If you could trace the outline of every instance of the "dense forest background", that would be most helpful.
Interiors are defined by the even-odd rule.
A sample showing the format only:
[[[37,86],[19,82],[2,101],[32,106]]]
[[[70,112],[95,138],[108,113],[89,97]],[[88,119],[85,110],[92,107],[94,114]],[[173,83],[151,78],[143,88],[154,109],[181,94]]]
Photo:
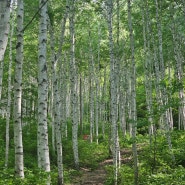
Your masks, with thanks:
[[[106,174],[102,183],[107,185],[170,184],[181,185],[185,184],[185,108],[184,79],[185,49],[185,0],[156,0],[152,1],[146,0],[38,0],[31,1],[25,0],[0,0],[0,140],[0,184],[60,184],[84,184],[79,177],[83,178],[84,169],[93,171],[101,167]]]

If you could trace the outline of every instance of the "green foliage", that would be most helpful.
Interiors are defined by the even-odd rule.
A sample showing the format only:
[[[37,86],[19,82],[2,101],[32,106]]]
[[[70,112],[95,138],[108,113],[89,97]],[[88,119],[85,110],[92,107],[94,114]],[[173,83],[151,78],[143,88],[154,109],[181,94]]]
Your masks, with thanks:
[[[178,131],[174,130],[171,134],[173,150],[172,151],[175,156],[176,162],[175,166],[172,162],[171,153],[168,146],[166,137],[163,132],[158,131],[156,134],[156,140],[154,135],[150,138],[151,144],[150,144],[148,135],[138,135],[137,140],[139,163],[139,184],[154,185],[168,184],[171,185],[184,185],[185,179],[185,158],[184,154],[185,142],[185,135],[184,131]],[[119,170],[118,180],[118,184],[125,185],[134,185],[134,179],[133,160],[122,164]],[[112,165],[110,166],[106,166],[107,176],[106,185],[114,185],[114,173]],[[130,138],[127,134],[126,137],[121,139],[120,145],[122,149],[126,147],[128,151],[129,149],[132,155],[131,146],[132,142],[131,142]],[[125,157],[127,156],[123,155],[125,159]]]
[[[113,176],[114,172],[113,167],[112,165],[107,165],[105,168],[106,171],[108,175],[106,180],[105,185],[114,185],[114,174]]]
[[[80,162],[83,167],[87,167],[92,168],[92,169],[97,167],[99,162],[104,161],[102,160],[108,158],[109,154],[108,151],[108,147],[107,142],[103,142],[97,145],[95,142],[91,143],[88,141],[84,140],[80,140],[79,142],[80,160]]]
[[[156,139],[156,142],[154,137],[151,144],[153,145],[144,146],[143,150],[139,156],[140,166],[140,182],[147,185],[151,184],[155,185],[166,184],[174,184],[182,185],[184,181],[185,177],[184,173],[185,171],[184,167],[183,167],[185,159],[185,156],[183,155],[184,151],[184,147],[185,137],[184,133],[181,131],[174,131],[171,133],[172,141],[172,145],[173,149],[172,151],[175,156],[176,162],[175,166],[172,162],[171,153],[168,146],[166,137],[163,133],[157,132]]]
[[[143,184],[150,185],[159,185],[163,184],[176,185],[184,185],[185,179],[185,170],[182,166],[178,166],[174,169],[170,169],[169,173],[159,173],[151,175],[147,175],[146,172],[141,171],[141,173],[143,173],[141,177],[141,181]]]

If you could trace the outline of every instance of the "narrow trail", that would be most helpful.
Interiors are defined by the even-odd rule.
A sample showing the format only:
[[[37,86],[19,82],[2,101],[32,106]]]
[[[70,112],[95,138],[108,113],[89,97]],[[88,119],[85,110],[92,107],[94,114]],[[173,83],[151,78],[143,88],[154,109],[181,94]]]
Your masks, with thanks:
[[[82,175],[78,177],[76,177],[71,185],[104,185],[104,184],[106,180],[106,173],[105,166],[108,165],[112,165],[113,161],[111,158],[99,163],[99,167],[98,165],[97,169],[93,170],[86,168],[81,168]],[[123,149],[125,150],[121,150],[121,163],[124,164],[129,163],[132,159],[132,151],[129,149]]]
[[[79,177],[75,179],[75,183],[74,181],[71,185],[103,185],[105,183],[106,177],[106,172],[104,168],[105,164],[101,163],[100,163],[97,169],[93,170],[82,168],[81,167],[82,174],[83,172],[82,176]]]

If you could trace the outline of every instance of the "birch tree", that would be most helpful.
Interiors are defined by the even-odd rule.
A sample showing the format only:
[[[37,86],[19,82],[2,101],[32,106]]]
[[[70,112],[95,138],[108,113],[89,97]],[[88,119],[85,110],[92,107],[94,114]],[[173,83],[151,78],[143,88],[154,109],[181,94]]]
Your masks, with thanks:
[[[53,123],[52,123],[54,126],[52,136],[53,140],[52,140],[54,147],[55,145],[55,139],[53,138],[56,138],[57,158],[58,170],[58,185],[62,185],[63,183],[63,161],[62,150],[61,131],[61,114],[60,110],[61,104],[61,100],[59,94],[58,88],[59,84],[57,72],[57,61],[55,61],[54,42],[55,38],[54,40],[53,30],[50,30],[50,34],[51,38],[50,38],[52,53],[52,67],[53,75],[52,79],[53,83],[52,82],[53,88],[53,108],[52,106],[53,112]]]
[[[61,68],[60,68],[58,63],[60,62],[61,64],[61,58],[62,48],[64,40],[65,28],[66,21],[68,14],[68,8],[66,8],[66,11],[64,17],[62,21],[61,27],[60,44],[57,56],[55,54],[54,45],[55,47],[55,42],[54,33],[52,25],[50,25],[50,39],[52,55],[52,75],[53,103],[53,108],[52,106],[53,112],[53,120],[54,128],[52,134],[52,141],[55,146],[55,139],[53,139],[56,138],[57,157],[58,171],[58,185],[62,185],[64,184],[63,171],[63,159],[62,146],[62,142],[61,133],[62,135],[61,128],[61,120],[63,124],[64,120],[61,118],[63,117],[65,113],[61,108],[63,105],[63,107],[65,106],[60,103],[63,103],[61,96],[63,96],[64,93],[63,90],[60,97],[60,85],[61,81],[64,82],[63,75],[61,80],[59,77],[58,70],[59,68],[60,70],[60,73],[64,73],[61,70],[65,70]],[[68,6],[68,5],[69,4],[65,5]]]
[[[136,137],[137,120],[136,105],[136,75],[135,58],[135,53],[134,40],[132,24],[132,19],[131,15],[132,11],[131,6],[131,1],[129,0],[127,1],[128,5],[128,20],[130,39],[131,59],[131,95],[131,100],[130,104],[131,108],[131,112],[132,128],[132,136],[133,142],[132,146],[134,163],[134,184],[137,185],[138,183],[138,158],[137,154]]]
[[[150,56],[151,50],[150,52],[150,47],[151,43],[150,42],[149,31],[148,14],[147,12],[148,10],[145,11],[145,5],[143,5],[142,15],[143,23],[143,34],[144,46],[145,62],[143,66],[145,74],[145,84],[146,100],[148,115],[149,128],[149,132],[150,136],[152,135],[154,131],[153,118],[153,109],[152,104],[153,100],[152,95],[152,70],[151,70],[153,65],[152,61],[152,57]],[[147,1],[146,3],[146,8],[147,6]]]
[[[0,3],[0,99],[1,101],[2,86],[3,70],[4,60],[4,55],[8,41],[9,27],[10,11],[10,5],[11,1],[9,0],[1,0]]]
[[[15,22],[14,23],[15,19],[15,12],[14,8],[15,4],[15,1],[13,1],[12,4],[12,15],[11,26],[11,30],[9,44],[10,49],[9,52],[9,61],[8,78],[8,95],[7,106],[6,123],[6,143],[5,160],[5,167],[8,167],[9,151],[9,127],[11,111],[11,101],[12,97],[11,99],[12,85],[12,79],[11,81],[12,77],[12,41],[14,32]]]
[[[15,63],[16,61],[15,70],[14,89],[14,134],[15,154],[15,172],[18,177],[23,178],[24,178],[24,172],[23,155],[23,151],[22,132],[22,117],[21,112],[22,92],[22,74],[23,54],[23,17],[24,11],[23,0],[18,0],[17,3],[17,33],[16,52],[16,58]]]
[[[71,95],[72,111],[71,109],[72,117],[72,132],[73,146],[74,160],[75,166],[78,170],[79,167],[79,163],[78,148],[78,128],[77,103],[77,72],[75,58],[75,35],[74,22],[74,18],[75,12],[74,5],[75,1],[73,0],[68,0],[69,2],[69,11],[70,9],[69,16],[69,20],[70,38],[70,75],[71,87]]]
[[[50,172],[50,166],[49,149],[48,142],[47,113],[48,84],[47,73],[46,57],[46,53],[47,33],[47,5],[46,0],[40,0],[39,2],[39,6],[42,7],[40,11],[40,17],[39,34],[39,38],[38,59],[38,131],[37,136],[38,136],[37,140],[38,148],[38,166],[42,169],[47,172]]]
[[[108,0],[107,2],[108,14],[107,18],[109,35],[109,44],[110,62],[110,101],[111,107],[110,105],[111,111],[110,109],[111,115],[111,133],[113,156],[114,173],[115,185],[117,185],[118,181],[118,167],[119,161],[118,163],[119,157],[119,153],[118,149],[119,149],[118,130],[117,120],[118,118],[118,113],[117,108],[118,110],[117,99],[117,75],[117,61],[115,58],[114,50],[113,33],[113,2],[112,0]]]
[[[181,54],[180,44],[178,41],[178,29],[177,25],[175,21],[174,15],[175,11],[173,5],[174,7],[173,3],[170,7],[171,21],[172,19],[171,29],[173,40],[173,45],[175,64],[175,71],[177,82],[179,89],[178,88],[179,100],[180,103],[179,108],[179,114],[178,127],[181,128],[185,129],[185,97],[183,85],[183,72],[184,72],[183,68],[184,58],[182,52]]]
[[[94,80],[95,76],[94,78],[94,59],[92,49],[92,45],[90,40],[91,34],[90,30],[89,33],[89,51],[90,49],[89,54],[90,55],[89,62],[89,107],[90,123],[90,140],[91,144],[93,140],[94,128],[94,120],[95,122],[94,118],[95,112],[94,113],[95,108],[94,107],[95,94],[94,90],[95,92]]]
[[[158,0],[155,0],[156,6],[156,16],[158,32],[158,36],[159,52],[159,65],[157,68],[157,69],[161,69],[159,75],[159,82],[163,82],[164,80],[165,70],[164,65],[163,48],[163,44],[162,31],[161,22],[159,16],[159,9]],[[169,124],[170,112],[168,108],[162,115],[161,119],[163,120],[162,124],[164,124],[165,134],[167,139],[169,150],[170,151],[173,163],[175,163],[175,159],[172,148],[171,136],[169,131],[170,129],[170,122]],[[163,85],[160,84],[159,86],[160,98],[161,106],[166,106],[168,103],[168,99],[166,89]],[[156,66],[158,65],[156,62]]]

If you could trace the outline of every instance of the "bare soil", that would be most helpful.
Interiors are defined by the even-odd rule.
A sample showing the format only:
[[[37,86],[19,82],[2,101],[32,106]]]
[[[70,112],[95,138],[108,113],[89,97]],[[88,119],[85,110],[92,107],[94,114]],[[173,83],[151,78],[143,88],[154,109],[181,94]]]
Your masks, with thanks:
[[[100,163],[98,168],[94,170],[89,169],[85,168],[81,168],[82,176],[76,178],[72,185],[103,185],[105,183],[106,177],[106,172],[104,168],[104,164],[102,163]]]
[[[81,168],[80,170],[82,173],[82,175],[74,179],[72,184],[70,185],[104,185],[104,184],[106,180],[106,173],[105,166],[113,164],[113,160],[110,158],[100,163],[98,167],[94,170],[93,170],[86,168]],[[131,149],[123,149],[125,150],[121,150],[121,162],[122,164],[129,163],[132,159],[132,153]]]

